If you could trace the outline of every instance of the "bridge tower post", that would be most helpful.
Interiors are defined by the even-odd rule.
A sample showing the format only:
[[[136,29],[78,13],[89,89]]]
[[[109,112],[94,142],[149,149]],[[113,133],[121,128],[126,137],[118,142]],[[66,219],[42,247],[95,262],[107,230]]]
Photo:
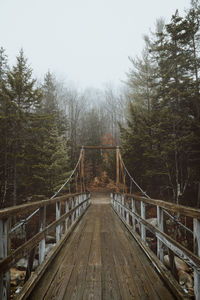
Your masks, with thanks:
[[[84,166],[85,152],[84,148],[82,145],[82,149],[81,152],[82,150],[81,163],[81,179],[82,177],[81,184],[81,192],[84,193],[85,191],[85,173]]]
[[[116,150],[116,191],[118,194],[120,189],[119,188],[119,168],[120,170],[119,161],[119,152],[120,154],[119,149],[119,148],[117,145]]]

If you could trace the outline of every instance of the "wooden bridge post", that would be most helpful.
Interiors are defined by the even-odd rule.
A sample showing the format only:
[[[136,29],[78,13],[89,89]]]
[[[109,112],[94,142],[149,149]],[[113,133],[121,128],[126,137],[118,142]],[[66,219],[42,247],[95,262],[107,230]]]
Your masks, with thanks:
[[[200,257],[200,219],[194,219],[193,222],[194,240],[194,253],[198,256]],[[195,299],[200,299],[200,272],[194,269],[194,289]]]
[[[10,225],[10,218],[8,218],[0,220],[0,260],[7,257],[10,251],[10,241],[9,237]],[[10,297],[10,272],[8,271],[0,277],[0,299],[5,300],[9,299]]]
[[[113,199],[113,206],[115,209],[116,202],[118,199],[118,195],[115,193],[114,192]]]
[[[119,193],[119,168],[120,170],[119,161],[119,154],[120,152],[119,147],[116,147],[116,192]]]
[[[81,196],[80,194],[79,203],[80,204],[82,205],[79,206],[79,216],[80,216],[83,210],[82,208],[83,208],[82,204],[81,203],[84,201],[85,197],[84,199],[85,195],[86,194],[82,194]]]
[[[68,198],[65,203],[65,213],[68,213],[69,211],[69,207]],[[68,228],[68,223],[69,217],[67,216],[65,220],[65,232],[67,232]]]
[[[90,194],[87,195],[86,193],[84,197],[84,200],[85,200],[90,197]],[[83,204],[84,205],[84,210],[86,209],[87,206],[87,202],[88,202],[88,204],[90,203],[88,202],[89,200]]]
[[[113,206],[113,193],[111,193],[110,196],[111,205]]]
[[[60,202],[56,202],[56,220],[60,218],[61,214],[61,204]],[[58,242],[61,238],[61,226],[60,223],[57,227],[56,225],[56,242]]]
[[[125,203],[124,199],[124,195],[121,195],[122,205],[122,215],[124,219],[125,217],[125,206],[124,208]]]
[[[75,207],[77,207],[79,203],[79,195],[76,195],[75,198],[76,199],[75,202]],[[79,208],[80,207],[76,208],[76,214],[75,218],[77,219],[79,216]]]
[[[123,215],[123,201],[121,196],[120,198],[120,213],[122,217]]]
[[[41,207],[39,211],[39,226],[41,232],[45,227],[46,223],[46,206],[42,207]],[[45,242],[45,238],[43,239],[39,242],[39,261],[40,265],[44,260],[45,256],[45,246],[46,248]]]
[[[133,213],[132,214],[132,225],[134,230],[136,230],[136,226],[135,217]],[[135,199],[134,198],[130,199],[132,200],[132,212],[135,212],[136,210]]]
[[[121,199],[121,195],[120,194],[116,194],[115,197],[115,201],[114,206],[117,211],[118,209],[118,205],[120,208]]]
[[[129,207],[129,203],[127,200],[126,205],[127,209],[128,208],[126,211],[126,221],[129,226],[129,209],[128,211]]]
[[[119,194],[116,200],[118,201],[117,204],[117,209],[119,214],[121,214],[121,197]]]
[[[160,230],[160,231],[164,232],[164,218],[163,209],[161,207],[157,206],[157,221],[158,227]],[[162,262],[163,262],[164,257],[164,253],[163,244],[160,240],[161,239],[157,238],[157,255]]]
[[[74,207],[74,197],[72,197],[71,202],[71,209],[75,208]],[[74,219],[74,212],[73,210],[71,217],[71,222],[73,225]]]
[[[141,216],[144,220],[146,217],[146,205],[142,200],[141,202]],[[142,223],[141,226],[141,237],[144,242],[146,242],[146,229],[144,225]]]

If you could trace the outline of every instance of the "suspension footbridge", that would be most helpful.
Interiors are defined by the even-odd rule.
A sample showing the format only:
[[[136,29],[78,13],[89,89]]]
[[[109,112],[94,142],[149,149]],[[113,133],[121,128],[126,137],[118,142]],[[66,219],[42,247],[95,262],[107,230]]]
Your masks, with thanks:
[[[12,298],[11,291],[10,269],[23,257],[27,257],[27,264],[24,284],[15,295],[15,299],[167,299],[200,299],[200,210],[150,198],[139,186],[129,173],[123,161],[119,147],[108,147],[116,151],[116,190],[109,195],[105,193],[96,193],[92,195],[86,190],[85,183],[84,152],[88,149],[106,149],[100,145],[99,147],[83,147],[75,169],[60,189],[49,199],[25,204],[0,210],[0,299],[8,299]],[[181,287],[177,279],[175,264],[175,257],[181,258],[187,265],[193,277],[193,284],[191,288]],[[15,249],[11,247],[13,234],[24,225],[28,230],[30,220],[34,218],[37,230],[26,236],[24,242]],[[167,224],[172,224],[193,241],[193,248],[189,249],[171,236]],[[78,187],[75,193],[58,196],[59,192],[71,182],[73,176]],[[47,253],[47,238],[49,234],[55,234],[55,246]],[[126,180],[127,176],[140,191],[140,195],[134,193],[127,187]],[[155,212],[156,224],[151,224],[147,218],[149,209]],[[11,227],[12,221],[19,214],[26,214],[25,218]],[[183,224],[181,216],[191,220],[193,227],[188,229],[187,224]],[[39,265],[33,273],[32,271],[34,257],[38,257]],[[164,258],[167,252],[169,259],[169,267],[164,266]]]

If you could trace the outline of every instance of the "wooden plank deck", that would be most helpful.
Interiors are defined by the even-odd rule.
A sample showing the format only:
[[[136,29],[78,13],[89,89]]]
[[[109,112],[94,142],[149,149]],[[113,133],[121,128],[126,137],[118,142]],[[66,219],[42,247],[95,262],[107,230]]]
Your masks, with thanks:
[[[148,259],[137,244],[121,224],[108,203],[108,199],[99,197],[94,199],[92,204],[83,218],[75,229],[58,256],[46,271],[39,283],[29,297],[29,299],[55,299],[57,300],[62,299],[66,300],[77,299],[92,299],[96,300],[101,299],[122,299],[126,300],[131,299],[150,299],[154,300],[158,299],[167,300],[174,299],[170,292],[151,265]]]

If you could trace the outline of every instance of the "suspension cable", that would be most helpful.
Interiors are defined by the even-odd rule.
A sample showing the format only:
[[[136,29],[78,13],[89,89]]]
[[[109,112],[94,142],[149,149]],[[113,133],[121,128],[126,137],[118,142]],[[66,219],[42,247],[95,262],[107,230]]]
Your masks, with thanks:
[[[71,174],[64,183],[59,189],[50,199],[54,199],[65,186],[68,182],[69,183],[72,177],[76,171],[76,170],[80,163],[82,157],[83,151],[83,149],[81,149],[80,155],[76,165],[74,169]],[[15,231],[17,229],[22,226],[30,220],[40,209],[39,207],[38,209],[37,209],[31,214],[26,218],[22,220],[21,221],[20,223],[13,227],[10,231],[11,233]]]
[[[130,174],[126,167],[122,158],[121,153],[120,152],[120,158],[124,168],[126,172],[127,173],[131,180],[138,188],[142,193],[144,195],[148,198],[150,199],[150,198],[145,191],[142,190],[142,189],[133,178]]]
[[[122,158],[121,153],[120,154],[120,158],[125,170],[126,170],[127,173],[130,178],[132,184],[132,181],[138,188],[142,193],[145,196],[149,199],[151,199],[150,196],[148,196],[146,192],[142,190],[142,189],[133,178],[130,174],[126,167]],[[176,217],[172,216],[169,212],[164,209],[163,208],[164,213],[171,219],[176,223],[182,227],[190,233],[193,234],[192,230],[191,230],[179,221],[178,221]],[[131,187],[132,189],[132,185],[131,183]]]

